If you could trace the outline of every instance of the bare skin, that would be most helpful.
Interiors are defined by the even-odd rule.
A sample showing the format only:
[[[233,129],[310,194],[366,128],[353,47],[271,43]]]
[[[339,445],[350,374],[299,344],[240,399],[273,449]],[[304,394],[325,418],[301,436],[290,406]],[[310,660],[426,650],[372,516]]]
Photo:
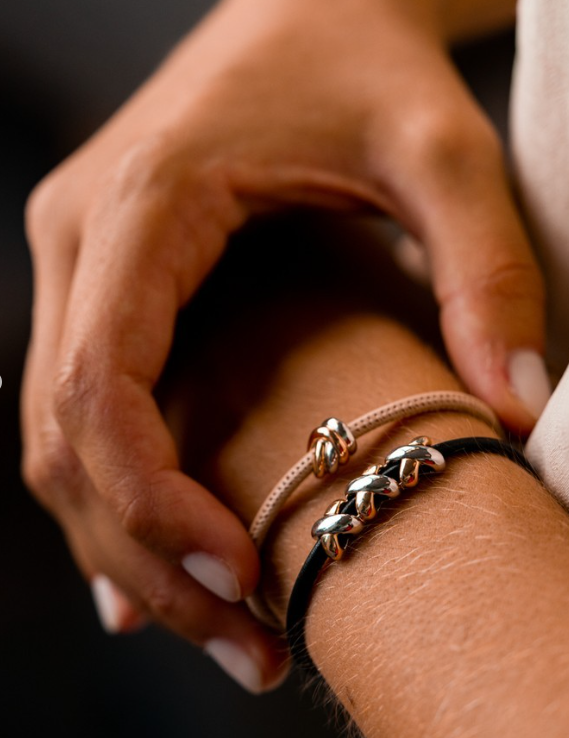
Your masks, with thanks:
[[[333,691],[367,737],[466,736],[565,736],[569,725],[569,709],[566,698],[569,680],[569,629],[566,616],[569,599],[569,522],[566,514],[534,478],[506,459],[476,455],[451,461],[445,472],[395,503],[379,523],[353,545],[351,555],[329,568],[315,591],[306,627],[310,654]],[[461,388],[446,368],[408,331],[386,319],[361,314],[333,321],[309,341],[300,341],[274,373],[270,391],[216,458],[211,482],[249,520],[280,471],[297,460],[308,430],[331,413],[349,419],[378,405],[420,391]],[[469,435],[496,436],[483,422],[458,414],[440,413],[422,416],[371,435],[337,482],[308,481],[278,520],[264,555],[263,589],[273,609],[283,619],[292,584],[312,544],[309,528],[331,502],[343,496],[347,480],[356,477],[367,464],[400,444],[425,433],[437,441]],[[351,393],[336,391],[350,377]],[[391,361],[385,361],[385,346],[389,346]]]
[[[535,418],[510,387],[509,357],[519,349],[543,352],[543,293],[541,279],[509,193],[497,136],[464,87],[445,53],[448,40],[476,18],[472,2],[449,16],[438,2],[378,0],[292,1],[226,0],[101,131],[41,183],[29,200],[28,227],[36,278],[33,332],[23,391],[24,475],[31,489],[63,526],[81,570],[90,581],[101,574],[113,584],[121,606],[113,630],[129,629],[143,612],[200,646],[216,638],[228,639],[255,654],[262,674],[259,690],[278,680],[283,661],[274,642],[237,602],[255,589],[260,560],[241,520],[209,490],[181,472],[176,445],[152,394],[169,354],[176,316],[222,255],[228,236],[253,214],[300,203],[347,210],[380,208],[396,218],[428,251],[446,347],[466,386],[490,403],[508,426],[526,433]],[[505,19],[483,4],[489,25]]]
[[[509,0],[442,0],[438,3],[439,21],[448,38],[455,40],[469,38],[512,25],[516,15],[516,2]]]

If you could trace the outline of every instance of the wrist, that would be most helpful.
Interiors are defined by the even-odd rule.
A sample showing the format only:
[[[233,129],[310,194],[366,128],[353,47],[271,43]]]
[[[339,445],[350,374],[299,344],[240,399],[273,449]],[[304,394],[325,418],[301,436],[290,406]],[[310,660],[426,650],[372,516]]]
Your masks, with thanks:
[[[445,471],[421,482],[419,488],[388,505],[364,533],[351,542],[349,555],[325,570],[313,590],[306,630],[308,652],[335,693],[366,735],[417,735],[424,724],[433,726],[432,735],[460,734],[468,726],[481,734],[520,735],[551,734],[543,728],[544,706],[567,688],[568,672],[562,669],[558,680],[547,680],[547,670],[535,662],[564,650],[567,637],[561,601],[567,598],[567,586],[543,584],[551,575],[555,581],[568,561],[567,541],[560,547],[547,537],[558,534],[566,525],[563,514],[531,476],[504,458],[477,455],[450,460]],[[550,633],[536,647],[532,601],[539,597]],[[280,550],[275,549],[274,559],[280,567],[295,534],[292,530],[279,533],[285,540]],[[524,704],[525,719],[505,718],[520,702]],[[510,670],[509,660],[513,653],[524,661],[524,668]],[[433,418],[433,425],[450,432],[448,417]],[[559,710],[556,726],[567,725],[567,711]],[[462,705],[481,705],[466,717]],[[342,495],[331,489],[331,499]],[[455,427],[463,436],[459,418]],[[376,708],[373,716],[367,708],[373,704]]]
[[[332,689],[367,735],[418,735],[426,725],[435,726],[432,735],[459,734],[474,725],[480,734],[558,734],[569,722],[561,697],[569,683],[569,671],[559,655],[569,648],[565,614],[569,601],[566,572],[569,567],[569,547],[564,513],[532,477],[505,458],[477,456],[455,458],[446,470],[400,498],[351,547],[349,555],[326,570],[313,594],[306,630],[309,653]],[[309,431],[331,413],[348,420],[386,402],[418,392],[459,388],[442,364],[410,334],[387,320],[361,316],[335,321],[288,351],[257,407],[218,456],[216,489],[226,492],[248,525],[272,484],[302,455]],[[480,421],[459,414],[435,413],[366,435],[348,467],[332,483],[307,482],[279,517],[263,552],[263,589],[273,609],[283,618],[292,585],[313,543],[309,530],[332,500],[343,497],[347,480],[359,475],[368,461],[417,435],[430,435],[434,442],[471,435],[494,436],[490,428]],[[537,601],[545,627],[536,648],[535,618],[528,616]],[[278,320],[271,316],[272,333],[282,338]],[[550,720],[546,707],[552,698],[557,706]]]
[[[314,543],[310,534],[313,523],[323,515],[332,502],[345,497],[347,483],[362,474],[367,467],[378,464],[392,450],[419,436],[428,436],[434,444],[452,439],[474,436],[492,438],[498,438],[496,431],[483,421],[467,414],[451,412],[429,412],[379,429],[358,440],[358,451],[354,458],[333,477],[319,480],[311,476],[292,497],[280,514],[272,533],[263,549],[263,577],[260,587],[266,603],[284,628],[287,606],[294,581]],[[405,493],[394,503],[386,502],[381,515],[386,516],[385,510],[403,508],[408,504],[407,498],[415,494],[411,491]],[[373,523],[357,545],[365,546],[366,536],[372,535]],[[453,476],[447,474],[444,482],[452,482]]]
[[[226,502],[235,509],[248,527],[272,486],[305,453],[309,432],[331,414],[348,421],[375,408],[419,392],[462,389],[457,381],[432,353],[403,328],[386,319],[358,315],[330,322],[326,329],[310,336],[310,342],[300,342],[288,352],[264,398],[214,461],[215,479],[205,481],[226,496]],[[261,586],[272,608],[283,623],[289,594],[296,576],[313,543],[310,534],[312,524],[333,500],[343,496],[346,480],[357,476],[380,455],[418,435],[430,435],[437,441],[469,435],[496,436],[490,427],[470,416],[457,413],[429,413],[399,424],[394,423],[367,434],[358,441],[358,451],[346,468],[342,467],[337,480],[317,480],[311,475],[294,494],[275,522],[273,534],[263,548],[263,579]],[[274,335],[284,336],[277,318],[272,316],[271,325]],[[392,351],[394,356],[406,356],[405,364],[384,360]]]

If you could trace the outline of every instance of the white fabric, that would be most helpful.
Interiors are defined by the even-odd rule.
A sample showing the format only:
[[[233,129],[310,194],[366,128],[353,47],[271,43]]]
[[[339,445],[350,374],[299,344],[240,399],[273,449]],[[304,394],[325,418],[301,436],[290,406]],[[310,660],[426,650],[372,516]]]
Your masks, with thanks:
[[[522,200],[546,276],[548,293],[548,358],[557,368],[566,366],[569,360],[569,3],[565,0],[518,0],[517,47],[511,108],[512,144],[516,172]],[[563,376],[526,446],[527,455],[540,472],[546,484],[562,503],[569,507],[569,369]]]
[[[562,504],[569,508],[569,369],[559,384],[544,411],[526,445],[526,453],[531,462],[537,470],[548,488],[553,492]]]

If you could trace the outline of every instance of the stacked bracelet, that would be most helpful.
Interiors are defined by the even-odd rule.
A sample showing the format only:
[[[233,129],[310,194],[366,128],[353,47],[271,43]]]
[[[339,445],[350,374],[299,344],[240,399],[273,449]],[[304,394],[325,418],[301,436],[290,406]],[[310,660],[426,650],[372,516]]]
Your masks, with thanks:
[[[474,397],[465,393],[450,391],[434,391],[410,396],[375,409],[347,424],[334,418],[330,418],[312,432],[309,439],[309,450],[301,460],[285,474],[268,495],[255,517],[250,527],[249,532],[257,547],[261,547],[272,523],[288,498],[309,475],[312,470],[319,479],[327,473],[335,473],[340,465],[346,463],[356,450],[356,439],[390,422],[398,421],[429,412],[445,411],[462,412],[482,420],[497,430],[500,426],[496,416],[486,404]]]
[[[499,423],[494,413],[485,403],[466,393],[450,391],[437,391],[413,395],[373,410],[347,424],[335,418],[329,418],[313,431],[309,439],[309,451],[275,486],[265,500],[254,519],[248,532],[260,550],[271,526],[286,501],[312,471],[317,478],[334,473],[353,456],[357,449],[356,439],[388,423],[399,421],[430,412],[449,411],[468,414],[487,423],[492,428],[499,429]],[[255,593],[247,600],[250,610],[262,622],[272,628],[279,629],[280,625],[273,613],[269,610],[259,593]]]
[[[357,536],[376,515],[384,500],[396,497],[404,490],[417,485],[420,474],[438,472],[445,468],[447,459],[457,456],[481,452],[501,455],[515,462],[531,473],[535,474],[531,466],[522,454],[509,444],[492,438],[476,437],[456,439],[431,446],[429,438],[419,437],[389,453],[382,465],[368,468],[365,473],[348,484],[345,500],[337,500],[313,526],[312,534],[318,541],[308,556],[299,574],[292,591],[287,613],[287,630],[290,649],[295,661],[313,675],[319,673],[308,655],[305,637],[305,622],[314,584],[328,563],[341,558],[350,538]]]

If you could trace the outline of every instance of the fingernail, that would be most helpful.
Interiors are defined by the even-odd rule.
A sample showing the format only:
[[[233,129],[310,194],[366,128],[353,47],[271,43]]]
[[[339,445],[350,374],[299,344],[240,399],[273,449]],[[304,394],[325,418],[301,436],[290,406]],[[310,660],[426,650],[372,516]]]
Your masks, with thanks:
[[[206,643],[204,650],[230,677],[246,690],[254,694],[260,694],[264,689],[261,671],[252,658],[240,647],[231,641],[224,639],[213,639]]]
[[[115,634],[121,631],[121,622],[122,602],[119,594],[110,579],[103,575],[96,575],[91,581],[91,589],[97,613],[102,626],[105,631],[110,634]]]
[[[428,286],[431,281],[430,266],[427,251],[417,240],[408,234],[404,234],[398,238],[394,245],[394,253],[395,259],[400,267],[413,279],[420,284]]]
[[[538,353],[532,350],[519,350],[510,354],[509,361],[509,376],[512,389],[515,394],[524,404],[533,417],[537,419],[541,414],[551,395],[552,391],[544,360]]]
[[[242,597],[240,585],[234,572],[220,559],[209,554],[201,553],[193,553],[185,556],[182,561],[182,566],[192,577],[206,588],[221,598],[229,602],[238,602]]]

